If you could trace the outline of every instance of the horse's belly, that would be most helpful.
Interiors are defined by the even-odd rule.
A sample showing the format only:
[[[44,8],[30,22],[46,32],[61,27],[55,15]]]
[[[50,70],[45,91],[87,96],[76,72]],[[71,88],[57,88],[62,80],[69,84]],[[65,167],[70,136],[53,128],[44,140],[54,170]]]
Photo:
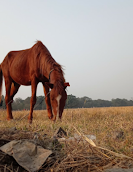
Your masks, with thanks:
[[[13,80],[20,85],[25,85],[26,86],[31,85],[31,80],[28,78],[20,76],[21,77],[12,77]]]

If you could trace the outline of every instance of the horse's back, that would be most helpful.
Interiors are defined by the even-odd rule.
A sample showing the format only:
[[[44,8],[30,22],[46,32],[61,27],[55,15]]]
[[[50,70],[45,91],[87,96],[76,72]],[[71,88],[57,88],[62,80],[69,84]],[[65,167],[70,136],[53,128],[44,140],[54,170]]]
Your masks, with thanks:
[[[7,54],[2,63],[2,66],[6,66],[5,65],[9,67],[9,65],[10,67],[12,63],[16,61],[20,61],[21,58],[21,60],[25,58],[27,56],[24,56],[24,51],[26,55],[28,53],[29,52],[26,50],[21,50],[19,51],[11,51]],[[27,53],[26,52],[27,51]]]
[[[15,51],[10,51],[5,58],[1,64],[2,68],[2,69],[4,76],[8,76],[7,75],[11,77],[14,81],[21,85],[29,85],[30,75],[30,68],[29,49],[25,50]]]

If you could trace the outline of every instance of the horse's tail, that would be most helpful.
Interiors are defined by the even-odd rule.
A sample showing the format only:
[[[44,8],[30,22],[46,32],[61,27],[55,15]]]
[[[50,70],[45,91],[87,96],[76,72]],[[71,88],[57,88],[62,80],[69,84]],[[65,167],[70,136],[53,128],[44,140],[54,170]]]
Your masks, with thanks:
[[[2,90],[3,77],[3,75],[1,65],[0,66],[0,101],[1,103]]]

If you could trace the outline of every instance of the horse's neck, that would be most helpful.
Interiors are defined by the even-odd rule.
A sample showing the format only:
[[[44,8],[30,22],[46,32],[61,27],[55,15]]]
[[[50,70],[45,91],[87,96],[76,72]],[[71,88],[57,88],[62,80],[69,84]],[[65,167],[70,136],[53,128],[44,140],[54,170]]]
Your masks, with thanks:
[[[50,69],[49,78],[50,82],[54,84],[56,84],[63,81],[63,77],[56,69],[52,69],[51,71]]]

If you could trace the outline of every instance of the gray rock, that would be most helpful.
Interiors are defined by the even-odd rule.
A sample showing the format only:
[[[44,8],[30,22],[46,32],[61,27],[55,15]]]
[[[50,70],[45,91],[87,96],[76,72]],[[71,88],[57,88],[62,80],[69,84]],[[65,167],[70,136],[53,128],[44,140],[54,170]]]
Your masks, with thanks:
[[[67,136],[66,130],[65,132],[60,126],[60,128],[56,130],[53,137],[56,138],[61,138],[65,136]]]
[[[115,131],[113,134],[113,139],[116,139],[114,140],[119,139],[124,139],[124,132],[122,131]]]
[[[17,131],[16,127],[13,127],[8,130],[11,134],[13,134]]]

